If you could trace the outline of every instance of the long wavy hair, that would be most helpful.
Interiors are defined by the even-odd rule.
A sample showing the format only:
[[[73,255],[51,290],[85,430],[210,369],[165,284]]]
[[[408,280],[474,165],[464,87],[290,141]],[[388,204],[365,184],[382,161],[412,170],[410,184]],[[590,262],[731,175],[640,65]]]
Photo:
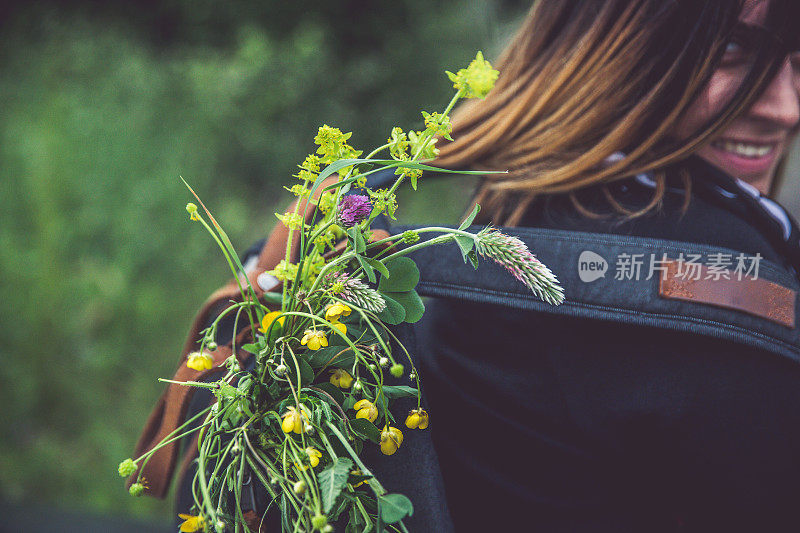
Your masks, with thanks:
[[[614,210],[632,217],[644,214],[662,203],[668,173],[677,172],[687,191],[684,209],[688,203],[691,178],[679,164],[751,106],[777,73],[785,57],[786,45],[798,20],[798,0],[770,0],[767,27],[778,38],[758,44],[755,57],[740,86],[724,109],[688,138],[676,139],[675,126],[709,81],[722,58],[743,8],[744,0],[537,0],[515,37],[496,63],[501,74],[494,88],[484,100],[470,100],[460,107],[454,115],[454,142],[443,145],[435,164],[450,168],[508,169],[509,174],[488,174],[480,181],[474,201],[481,202],[485,218],[504,225],[517,224],[533,199],[540,195],[568,193],[577,207],[590,217],[594,214],[581,207],[574,193],[587,186],[598,185]],[[651,172],[657,184],[651,201],[643,208],[631,211],[615,200],[607,184],[643,172]],[[622,152],[626,156],[609,165],[610,155]]]

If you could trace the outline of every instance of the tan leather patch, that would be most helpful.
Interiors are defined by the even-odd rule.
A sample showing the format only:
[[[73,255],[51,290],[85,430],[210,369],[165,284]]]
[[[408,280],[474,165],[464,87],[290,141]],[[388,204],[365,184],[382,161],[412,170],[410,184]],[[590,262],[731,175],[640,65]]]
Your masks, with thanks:
[[[795,328],[795,315],[796,291],[767,280],[746,275],[735,275],[733,271],[726,271],[727,277],[718,273],[709,273],[709,269],[703,265],[690,277],[681,271],[681,263],[677,261],[666,261],[666,268],[659,280],[659,295],[665,298],[701,303],[745,312],[777,323],[790,328]]]

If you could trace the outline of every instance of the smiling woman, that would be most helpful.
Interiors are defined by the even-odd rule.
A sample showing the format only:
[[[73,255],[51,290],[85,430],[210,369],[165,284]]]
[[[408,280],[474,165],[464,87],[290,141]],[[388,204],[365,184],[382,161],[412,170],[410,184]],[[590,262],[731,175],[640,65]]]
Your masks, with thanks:
[[[765,0],[747,0],[719,66],[678,127],[679,136],[687,137],[724,108],[758,60],[759,46],[774,41],[769,47],[783,52],[784,58],[772,80],[751,105],[723,130],[716,135],[713,141],[698,150],[698,155],[731,176],[741,179],[755,187],[765,195],[770,191],[777,166],[789,146],[791,137],[800,121],[800,104],[797,97],[800,92],[800,54],[797,43],[787,40],[797,36],[781,36],[768,29],[769,3]]]
[[[509,174],[486,174],[473,198],[483,206],[479,220],[512,227],[563,282],[566,302],[555,309],[534,305],[488,277],[474,276],[458,255],[430,258],[427,313],[417,336],[432,423],[432,443],[439,459],[448,509],[456,531],[516,530],[533,531],[797,531],[796,503],[800,498],[800,425],[786,423],[800,414],[800,335],[795,304],[800,285],[800,230],[784,209],[768,197],[800,118],[800,69],[796,27],[800,6],[795,0],[698,1],[692,0],[539,0],[498,62],[500,78],[485,100],[462,105],[453,119],[455,142],[443,143],[436,164],[449,168],[509,169]],[[409,487],[428,484],[408,468],[403,474]],[[749,257],[760,269],[742,270]]]

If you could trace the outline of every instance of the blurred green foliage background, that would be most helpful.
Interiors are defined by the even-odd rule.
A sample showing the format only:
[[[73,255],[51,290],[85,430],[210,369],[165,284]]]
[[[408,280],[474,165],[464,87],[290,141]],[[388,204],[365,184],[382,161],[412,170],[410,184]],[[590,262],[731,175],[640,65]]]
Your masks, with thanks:
[[[173,503],[129,498],[116,471],[119,461],[129,456],[146,417],[163,387],[155,379],[172,375],[190,320],[207,295],[227,280],[226,265],[209,237],[189,222],[183,206],[191,198],[177,177],[184,176],[207,203],[241,250],[266,234],[275,223],[274,213],[291,199],[281,187],[312,147],[317,127],[324,122],[354,133],[351,144],[362,149],[382,144],[392,126],[421,127],[420,109],[439,110],[452,96],[444,71],[463,67],[480,48],[493,60],[528,5],[528,1],[442,0],[348,0],[325,2],[171,0],[164,2],[10,2],[0,9],[0,356],[0,503],[171,520]],[[423,185],[404,217],[436,220],[460,215],[463,201],[441,202],[445,187],[467,198],[471,184],[457,178]]]

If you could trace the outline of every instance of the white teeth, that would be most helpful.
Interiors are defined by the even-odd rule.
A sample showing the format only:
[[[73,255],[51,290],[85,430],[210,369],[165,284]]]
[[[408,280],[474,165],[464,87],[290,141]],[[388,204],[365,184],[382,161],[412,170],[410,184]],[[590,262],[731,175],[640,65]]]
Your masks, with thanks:
[[[744,157],[753,158],[760,158],[769,154],[773,149],[773,145],[757,145],[741,143],[737,143],[726,141],[717,141],[712,144],[718,148]]]

